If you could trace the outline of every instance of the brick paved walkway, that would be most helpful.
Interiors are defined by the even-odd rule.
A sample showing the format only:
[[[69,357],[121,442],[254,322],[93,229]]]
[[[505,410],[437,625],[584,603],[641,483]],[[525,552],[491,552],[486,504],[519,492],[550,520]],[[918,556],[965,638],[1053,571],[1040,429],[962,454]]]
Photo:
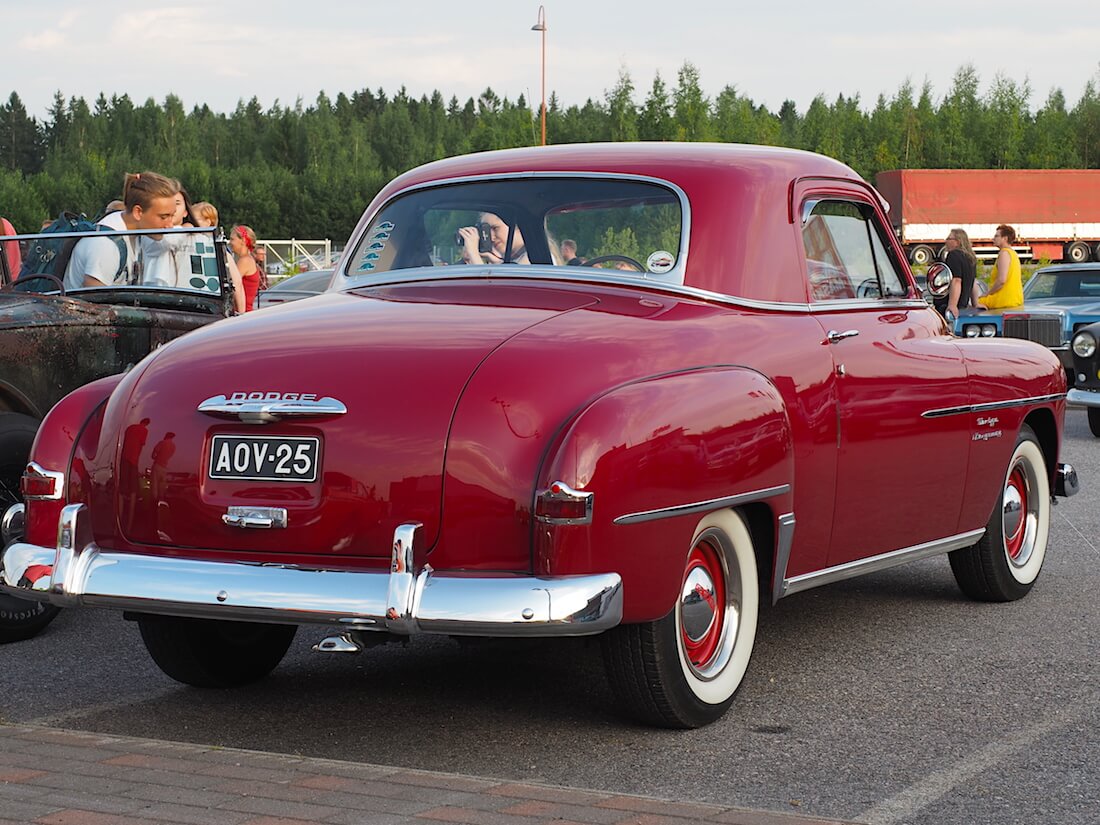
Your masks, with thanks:
[[[0,824],[37,823],[44,825],[307,825],[312,822],[339,825],[395,825],[399,823],[470,823],[474,825],[529,825],[583,823],[595,825],[684,825],[692,822],[731,825],[836,825],[835,821],[641,797],[287,755],[33,727],[0,725]]]

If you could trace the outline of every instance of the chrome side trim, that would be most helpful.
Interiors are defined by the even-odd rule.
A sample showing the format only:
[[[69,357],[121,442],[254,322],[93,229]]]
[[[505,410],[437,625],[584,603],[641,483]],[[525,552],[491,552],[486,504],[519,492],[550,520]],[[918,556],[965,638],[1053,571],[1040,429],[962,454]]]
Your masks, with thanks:
[[[1066,400],[1068,404],[1090,407],[1100,407],[1100,392],[1089,390],[1082,390],[1074,388],[1069,390],[1066,395]]]
[[[819,586],[883,570],[906,563],[968,547],[977,542],[985,532],[985,528],[976,530],[863,559],[789,578],[783,579],[781,597]]]
[[[620,624],[623,612],[622,579],[616,572],[575,576],[473,575],[458,571],[437,572],[426,566],[415,574],[411,567],[411,543],[405,539],[415,533],[414,525],[401,525],[395,532],[395,548],[401,538],[401,552],[394,554],[397,571],[324,569],[266,564],[210,561],[107,551],[93,543],[84,505],[68,505],[60,518],[56,548],[14,542],[0,553],[0,592],[60,605],[95,606],[188,617],[302,624],[333,624],[345,629],[483,636],[573,636],[597,634]],[[391,607],[399,615],[396,621],[388,617]]]
[[[772,601],[774,605],[784,594],[784,587],[787,567],[791,551],[796,521],[793,513],[787,513],[778,517],[776,557],[773,575]]]
[[[236,400],[223,394],[206,399],[197,406],[198,412],[214,416],[235,417],[247,424],[266,424],[290,417],[309,417],[343,415],[347,413],[347,407],[337,399],[330,397],[308,400]]]
[[[921,414],[923,418],[934,418],[961,414],[974,413],[1049,402],[1055,402],[1060,400],[1067,399],[1067,394],[1060,393],[998,402],[988,402],[980,404],[936,409],[926,411]]]
[[[731,507],[790,493],[790,484],[784,484],[777,486],[730,496],[623,515],[614,519],[613,523],[622,525],[633,524],[696,513],[707,512],[723,508]]]
[[[880,311],[884,309],[928,309],[928,304],[922,299],[900,298],[888,300],[870,299],[822,302],[815,303],[767,301],[728,295],[686,285],[634,278],[612,274],[613,270],[601,270],[598,279],[587,272],[565,271],[567,267],[551,267],[543,265],[523,266],[523,276],[517,275],[516,267],[508,265],[482,266],[467,266],[462,273],[439,273],[440,267],[403,269],[382,273],[368,283],[351,281],[347,276],[341,289],[366,288],[409,283],[468,279],[476,277],[500,279],[573,282],[646,289],[655,292],[739,308],[802,314],[859,310],[866,311]],[[584,270],[584,267],[569,268]]]

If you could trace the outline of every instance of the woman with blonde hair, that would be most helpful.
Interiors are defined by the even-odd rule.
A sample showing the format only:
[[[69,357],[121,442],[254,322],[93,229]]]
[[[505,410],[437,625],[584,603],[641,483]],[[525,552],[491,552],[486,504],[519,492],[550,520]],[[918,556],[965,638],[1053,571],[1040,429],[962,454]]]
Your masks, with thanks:
[[[976,282],[977,260],[966,231],[961,228],[952,228],[944,242],[947,253],[945,262],[952,271],[952,279],[944,308],[938,307],[946,316],[957,317],[959,310],[972,306],[976,306],[979,294]]]
[[[234,310],[238,314],[245,312],[245,291],[241,274],[233,255],[226,255],[226,262],[228,273],[233,289]],[[211,203],[203,201],[193,204],[192,209],[197,227],[218,227],[219,219],[219,214],[216,208]]]
[[[254,256],[256,245],[256,236],[254,231],[246,225],[234,226],[229,238],[230,247],[234,254],[243,284],[244,302],[246,312],[254,310],[256,297],[260,286],[260,272]]]

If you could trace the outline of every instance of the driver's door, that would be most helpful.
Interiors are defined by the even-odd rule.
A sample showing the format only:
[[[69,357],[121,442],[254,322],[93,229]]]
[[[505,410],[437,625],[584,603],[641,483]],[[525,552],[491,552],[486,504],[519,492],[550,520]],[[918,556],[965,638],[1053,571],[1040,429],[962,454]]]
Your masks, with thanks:
[[[970,403],[967,376],[961,355],[937,313],[918,298],[911,297],[910,280],[871,192],[838,183],[821,192],[805,191],[799,204],[812,310],[821,327],[823,345],[832,353],[837,403],[837,468],[834,521],[827,564],[834,566],[939,539],[956,533],[964,488],[970,434],[963,416],[928,417],[928,412]]]

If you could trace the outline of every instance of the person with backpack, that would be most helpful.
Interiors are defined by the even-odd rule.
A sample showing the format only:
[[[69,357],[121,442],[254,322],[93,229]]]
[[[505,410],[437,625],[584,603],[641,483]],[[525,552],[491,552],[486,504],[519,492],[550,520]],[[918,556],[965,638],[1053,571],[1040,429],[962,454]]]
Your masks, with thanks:
[[[135,271],[139,261],[137,236],[121,236],[122,244],[117,243],[117,238],[104,236],[80,239],[74,246],[64,274],[64,285],[67,290],[99,286],[140,282],[140,272]],[[179,182],[153,172],[144,172],[139,174],[126,174],[123,187],[124,210],[107,214],[98,222],[101,228],[118,230],[160,229],[173,227],[176,211],[176,196],[179,191]]]

